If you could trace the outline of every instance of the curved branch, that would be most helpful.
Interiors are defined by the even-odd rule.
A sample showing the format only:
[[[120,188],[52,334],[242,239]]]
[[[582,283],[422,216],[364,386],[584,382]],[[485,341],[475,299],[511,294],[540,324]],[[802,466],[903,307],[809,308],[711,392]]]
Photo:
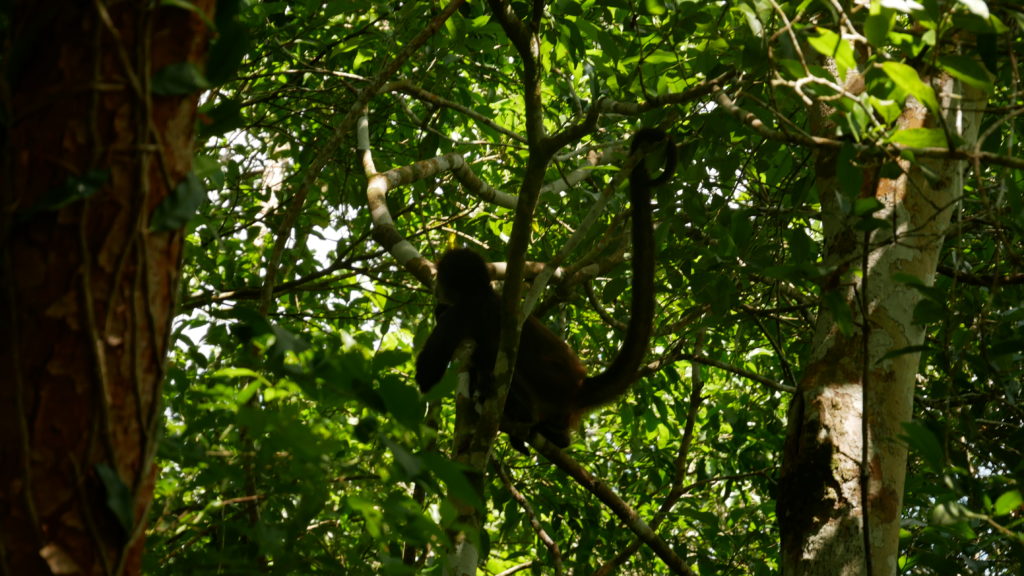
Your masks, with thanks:
[[[688,103],[721,90],[722,85],[735,77],[736,73],[732,71],[728,71],[712,79],[706,79],[680,92],[653,96],[642,102],[626,102],[602,99],[597,104],[601,112],[620,115],[635,116],[644,112],[670,105],[676,105]]]
[[[400,92],[429,103],[454,110],[462,113],[476,121],[514,140],[525,143],[527,139],[519,134],[504,127],[483,115],[461,104],[452,101],[430,92],[408,80],[404,79],[386,84],[381,88],[381,92]]]
[[[366,191],[373,227],[373,237],[404,267],[426,286],[430,287],[433,283],[433,264],[421,255],[418,251],[399,231],[389,210],[386,197],[387,192],[399,186],[407,185],[419,180],[432,177],[445,172],[450,172],[464,185],[465,189],[486,201],[502,206],[514,208],[518,201],[515,197],[495,190],[476,176],[460,154],[452,153],[415,163],[411,165],[377,173],[369,151],[368,136],[363,136],[368,141],[360,145],[363,150],[363,164],[368,180]]]
[[[668,546],[639,515],[629,504],[624,501],[604,482],[592,476],[577,462],[564,452],[549,442],[539,434],[531,434],[530,444],[538,452],[573,478],[579,484],[593,494],[611,510],[642,541],[658,556],[673,573],[685,576],[693,576],[694,574],[679,555]]]
[[[792,386],[782,384],[772,379],[765,377],[753,372],[702,356],[693,354],[683,353],[676,357],[679,359],[714,367],[727,371],[742,377],[765,385],[774,390],[791,394],[795,392],[796,388]]]
[[[452,0],[440,14],[436,17],[391,60],[384,65],[382,69],[358,95],[355,102],[335,128],[329,140],[321,149],[321,153],[314,157],[305,171],[304,178],[292,197],[284,216],[275,231],[275,240],[266,264],[266,271],[259,306],[262,313],[269,311],[277,275],[285,247],[310,191],[318,180],[322,171],[341,143],[351,132],[357,121],[365,113],[364,109],[388,79],[440,29],[451,15],[455,13],[465,0]]]
[[[597,297],[595,293],[591,282],[585,282],[584,285],[586,295],[591,307],[598,315],[605,324],[619,331],[625,331],[627,328],[627,323],[617,319],[607,312],[602,304]]]
[[[989,287],[999,285],[1019,285],[1024,284],[1024,274],[1014,274],[1002,276],[991,274],[975,274],[965,273],[948,266],[940,265],[937,271],[941,274],[948,277],[953,278],[962,283],[976,286]]]
[[[721,107],[764,138],[776,141],[801,144],[810,147],[837,149],[843,146],[849,146],[856,154],[870,157],[911,155],[918,158],[931,158],[953,160],[959,160],[998,165],[1024,170],[1024,158],[1011,157],[978,150],[969,150],[960,148],[940,147],[919,148],[891,143],[882,143],[864,144],[811,135],[801,132],[783,132],[770,127],[752,113],[739,107],[725,92],[718,88],[715,92],[715,100]]]
[[[691,391],[683,435],[673,465],[673,477],[669,491],[659,508],[652,518],[651,525],[652,529],[657,529],[689,488],[683,484],[688,468],[688,458],[693,439],[695,425],[703,398],[704,379],[698,366],[693,366],[691,373]],[[643,541],[637,539],[624,549],[611,560],[595,572],[594,576],[606,576],[632,556],[639,548]],[[702,355],[705,333],[702,329],[698,334],[694,344],[695,353]]]
[[[541,524],[534,509],[526,498],[514,485],[507,469],[503,464],[496,463],[496,468],[505,487],[527,515],[531,527],[550,552],[556,575],[563,575],[563,566],[562,555],[557,544],[550,536]]]

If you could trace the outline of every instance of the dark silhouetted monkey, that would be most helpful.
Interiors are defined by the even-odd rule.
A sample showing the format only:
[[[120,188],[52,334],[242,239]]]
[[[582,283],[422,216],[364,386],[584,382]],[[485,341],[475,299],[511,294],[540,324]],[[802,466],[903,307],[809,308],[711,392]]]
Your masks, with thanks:
[[[643,128],[634,135],[630,153],[641,156],[629,176],[633,245],[631,315],[625,338],[615,359],[602,373],[591,377],[573,350],[559,337],[531,315],[524,324],[511,386],[504,410],[505,429],[527,426],[560,447],[568,446],[572,432],[587,412],[614,400],[628,390],[648,348],[654,313],[654,281],[655,253],[650,199],[652,188],[670,180],[674,174],[676,158],[674,143],[663,131]],[[438,265],[436,326],[416,360],[416,379],[421,391],[427,392],[441,379],[456,348],[463,339],[473,339],[476,344],[470,362],[471,385],[483,393],[490,393],[495,385],[493,373],[500,339],[500,302],[490,283],[490,275],[483,259],[470,249],[454,249],[445,254]],[[662,173],[651,178],[646,159],[661,159]],[[524,451],[523,438],[512,438],[513,445]]]

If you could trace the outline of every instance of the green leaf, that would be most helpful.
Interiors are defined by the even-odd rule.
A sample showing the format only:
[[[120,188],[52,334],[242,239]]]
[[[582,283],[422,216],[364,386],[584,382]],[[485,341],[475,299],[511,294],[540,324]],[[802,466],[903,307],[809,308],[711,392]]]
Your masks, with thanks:
[[[920,455],[926,465],[934,472],[941,472],[945,467],[946,461],[945,452],[939,440],[931,430],[920,421],[915,420],[902,423],[905,434],[901,436],[907,443],[911,449]]]
[[[854,329],[852,314],[849,304],[840,292],[833,290],[823,293],[823,300],[826,306],[831,313],[836,326],[846,338],[852,336]]]
[[[840,189],[842,194],[841,199],[847,201],[858,197],[862,190],[864,177],[862,168],[856,161],[856,152],[851,144],[845,143],[840,149],[837,170],[839,178]]]
[[[990,17],[990,12],[986,2],[983,0],[958,0],[958,3],[964,6],[972,13],[986,20]]]
[[[218,102],[215,106],[208,108],[204,107],[200,112],[199,119],[200,132],[203,137],[218,136],[239,128],[244,125],[244,119],[241,113],[242,107],[240,102],[234,99]]]
[[[748,26],[754,36],[760,38],[763,34],[763,25],[759,19],[754,9],[745,3],[739,2],[741,3],[736,3],[735,8],[741,12],[745,18]]]
[[[664,14],[666,10],[663,2],[659,0],[645,0],[644,5],[645,3],[646,13],[653,15],[659,15]]]
[[[387,411],[394,416],[399,423],[412,430],[416,430],[423,421],[425,411],[423,402],[417,390],[411,386],[405,384],[402,379],[394,376],[389,376],[382,379],[380,390],[380,394],[384,401]]]
[[[893,225],[887,219],[868,217],[863,217],[856,222],[854,226],[854,230],[865,231],[870,231],[887,228]]]
[[[791,59],[787,59],[780,58],[776,62],[780,72],[784,73],[784,76],[789,79],[796,79],[804,77],[804,68],[799,60]]]
[[[856,67],[856,62],[852,46],[840,36],[833,31],[819,27],[815,29],[819,35],[808,37],[808,43],[817,51],[824,56],[835,59],[839,69],[840,77],[845,76],[846,71]]]
[[[967,521],[976,515],[971,512],[964,504],[954,501],[938,503],[932,510],[930,516],[930,520],[934,525],[942,526],[956,534],[961,538],[972,539],[977,536],[970,528]]]
[[[943,148],[948,146],[945,133],[942,129],[936,128],[911,128],[913,129],[897,130],[887,141],[897,144],[914,148]]]
[[[887,219],[874,217],[871,215],[887,207],[879,199],[871,196],[865,198],[858,198],[853,201],[853,215],[860,217],[854,226],[854,229],[862,231],[869,231],[882,229],[892,225]]]
[[[223,187],[225,182],[224,173],[219,159],[212,157],[199,155],[193,159],[193,169],[198,177],[202,180],[210,182],[212,188],[217,189]]]
[[[730,234],[732,242],[740,252],[745,252],[748,248],[754,233],[753,221],[745,214],[738,213],[731,219]]]
[[[163,6],[170,6],[182,9],[194,13],[212,30],[216,29],[214,22],[210,20],[205,11],[199,8],[193,3],[186,0],[161,0],[160,4]]]
[[[881,65],[883,70],[897,86],[918,100],[934,113],[939,112],[939,104],[933,88],[923,82],[915,69],[906,64],[898,62],[886,62]]]
[[[1011,490],[1001,495],[996,501],[994,505],[994,516],[1003,516],[1009,514],[1024,505],[1024,498],[1019,490]]]
[[[166,96],[175,95],[185,95],[210,88],[210,84],[196,66],[190,62],[179,62],[165,67],[153,74],[151,81],[151,90],[153,94]]]
[[[55,211],[71,204],[88,198],[96,194],[109,179],[109,171],[91,170],[80,177],[70,176],[62,185],[49,189],[35,206],[28,212],[49,211]]]
[[[380,538],[382,534],[383,514],[377,503],[369,499],[358,496],[348,496],[346,499],[347,506],[352,510],[359,513],[363,518],[365,528],[372,538]]]
[[[233,79],[252,46],[249,29],[232,20],[221,28],[219,36],[211,47],[206,64],[206,80],[211,85],[220,85]]]
[[[657,50],[646,56],[643,60],[647,63],[673,64],[679,62],[679,56],[676,52],[664,50]]]
[[[386,369],[395,368],[405,365],[410,359],[409,351],[396,349],[379,350],[374,356],[372,360],[372,365],[374,370],[379,371]]]
[[[217,378],[221,377],[226,378],[252,378],[263,379],[260,373],[252,369],[239,367],[225,367],[213,372],[212,377]]]
[[[457,387],[459,368],[458,366],[450,366],[440,381],[428,392],[422,398],[428,402],[435,402],[451,396]]]
[[[865,21],[864,28],[864,32],[869,44],[876,49],[884,47],[887,43],[889,33],[892,28],[895,17],[895,11],[881,5],[881,3],[876,1],[871,3],[870,11]]]
[[[892,123],[899,117],[902,111],[898,103],[890,99],[882,99],[869,95],[868,100],[874,110],[882,119],[886,123]]]
[[[967,56],[950,54],[939,57],[940,66],[952,76],[960,80],[969,85],[984,91],[989,94],[993,91],[993,86],[990,75],[983,65],[975,59]]]
[[[922,326],[941,321],[950,315],[943,304],[931,299],[922,299],[915,307],[913,313],[913,323]]]
[[[111,511],[126,536],[133,532],[134,521],[131,491],[115,470],[105,464],[100,463],[95,466],[96,472],[104,488],[107,508]]]
[[[155,231],[181,229],[195,215],[196,211],[206,200],[206,193],[201,181],[194,172],[190,172],[186,177],[160,204],[154,211],[151,222],[151,229]]]
[[[853,214],[857,216],[867,216],[885,208],[885,205],[875,197],[868,197],[866,198],[857,198],[853,205]]]
[[[384,438],[384,442],[391,451],[396,462],[401,466],[402,470],[409,478],[413,478],[421,474],[424,468],[423,463],[419,457],[413,454],[399,444],[389,439]]]
[[[430,471],[434,473],[447,487],[450,495],[465,502],[479,510],[483,510],[483,503],[479,494],[467,477],[465,468],[435,453],[424,453],[420,455],[422,461]]]
[[[264,315],[259,312],[254,308],[242,305],[217,314],[218,317],[237,320],[234,326],[238,327],[232,331],[235,336],[244,342],[247,342],[255,338],[268,334],[273,334],[273,325],[268,321]]]

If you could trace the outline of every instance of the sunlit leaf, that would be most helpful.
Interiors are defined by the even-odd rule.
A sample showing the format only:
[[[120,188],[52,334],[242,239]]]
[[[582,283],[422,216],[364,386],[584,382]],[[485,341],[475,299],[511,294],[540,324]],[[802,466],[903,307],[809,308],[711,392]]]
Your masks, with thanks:
[[[895,11],[891,9],[884,7],[878,2],[872,2],[870,8],[868,16],[865,20],[864,29],[865,36],[872,47],[881,48],[885,45],[888,40],[889,33],[892,28],[895,18]]]
[[[940,56],[940,64],[944,70],[950,73],[953,77],[957,78],[970,85],[989,93],[993,90],[992,82],[989,74],[981,63],[975,59],[967,56],[953,54]]]
[[[994,507],[994,512],[995,516],[1004,516],[1024,506],[1024,498],[1019,490],[1011,490],[1002,494],[996,501]]]
[[[984,19],[988,19],[990,16],[989,8],[985,0],[957,0],[959,4],[965,6],[972,13]]]
[[[830,58],[834,58],[839,68],[840,76],[845,76],[847,70],[856,68],[856,62],[852,47],[850,43],[842,39],[839,35],[832,31],[824,28],[816,28],[816,35],[808,36],[808,43],[821,54]]]
[[[914,128],[896,131],[888,140],[893,143],[916,148],[926,148],[935,147],[939,148],[948,146],[945,132],[941,129],[923,128]]]
[[[938,101],[933,88],[922,81],[915,69],[906,64],[895,62],[886,62],[881,65],[884,72],[892,79],[895,84],[924,104],[933,113],[939,110]]]

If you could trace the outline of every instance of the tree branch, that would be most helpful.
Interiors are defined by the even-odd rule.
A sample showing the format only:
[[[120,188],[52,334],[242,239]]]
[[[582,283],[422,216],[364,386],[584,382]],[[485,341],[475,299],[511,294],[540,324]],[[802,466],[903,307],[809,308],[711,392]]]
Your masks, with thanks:
[[[525,496],[514,486],[512,479],[508,471],[504,465],[500,463],[495,463],[500,477],[505,487],[520,506],[525,512],[532,528],[539,538],[549,550],[554,564],[555,574],[560,576],[563,572],[563,566],[562,555],[556,542],[549,536],[544,528],[541,524],[533,508],[529,503]]]
[[[801,132],[785,132],[774,129],[766,125],[752,113],[737,106],[732,99],[719,89],[715,93],[715,101],[725,110],[766,139],[804,145],[810,147],[837,149],[843,146],[849,146],[859,155],[870,157],[897,157],[908,155],[920,158],[929,158],[970,161],[976,165],[980,163],[1000,165],[1024,170],[1024,158],[1004,156],[978,150],[974,151],[959,148],[941,147],[918,148],[890,143],[878,143],[864,144],[806,134]]]
[[[403,64],[439,30],[450,16],[455,13],[465,0],[452,0],[440,14],[436,17],[391,60],[384,65],[382,69],[358,95],[355,102],[338,124],[328,142],[320,149],[320,153],[314,157],[304,172],[304,178],[292,197],[285,214],[275,231],[275,240],[266,264],[266,272],[258,310],[265,314],[269,311],[273,295],[277,272],[291,231],[301,213],[309,192],[318,180],[323,169],[334,155],[344,139],[349,136],[358,118],[364,115],[366,106],[373,97],[378,94],[385,82],[395,74]]]
[[[624,501],[604,482],[591,476],[583,467],[564,452],[549,442],[539,434],[531,434],[530,444],[541,454],[573,478],[579,484],[593,494],[611,510],[642,541],[658,556],[673,573],[685,576],[693,576],[694,574],[679,555],[674,552],[647,524],[631,506]]]

